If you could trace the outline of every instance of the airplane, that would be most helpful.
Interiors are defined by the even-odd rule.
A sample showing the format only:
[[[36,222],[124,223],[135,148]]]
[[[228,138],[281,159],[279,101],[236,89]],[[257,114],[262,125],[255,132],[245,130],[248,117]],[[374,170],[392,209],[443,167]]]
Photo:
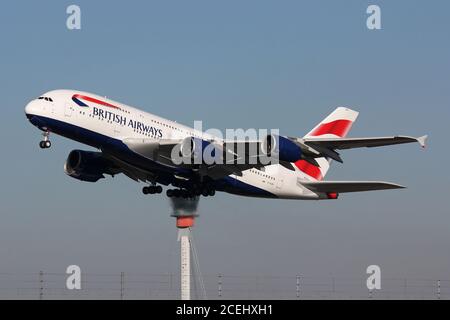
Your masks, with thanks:
[[[346,107],[338,107],[303,137],[292,137],[270,134],[258,140],[226,140],[101,96],[77,90],[51,90],[29,102],[25,108],[25,115],[31,123],[42,131],[43,139],[38,145],[43,149],[51,148],[50,132],[93,147],[101,151],[71,150],[64,165],[64,172],[71,177],[85,182],[95,182],[107,175],[113,176],[122,173],[134,180],[146,184],[141,191],[145,194],[161,194],[164,186],[169,186],[165,193],[169,197],[193,198],[199,196],[214,196],[217,191],[244,196],[265,198],[316,200],[337,199],[340,193],[406,188],[397,184],[380,181],[324,181],[332,161],[343,162],[339,150],[367,147],[376,147],[416,142],[425,147],[426,135],[418,138],[407,136],[372,137],[366,138],[346,138],[359,113]],[[192,160],[199,153],[204,152],[208,147],[213,154],[218,154],[222,162],[190,161],[175,161],[174,155]],[[273,163],[260,161],[265,157],[277,158]]]

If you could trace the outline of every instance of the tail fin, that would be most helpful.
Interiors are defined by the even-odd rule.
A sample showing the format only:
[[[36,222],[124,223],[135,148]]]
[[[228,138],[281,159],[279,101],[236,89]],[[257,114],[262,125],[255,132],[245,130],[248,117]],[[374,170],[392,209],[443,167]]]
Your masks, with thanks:
[[[328,137],[341,138],[345,137],[350,130],[357,117],[359,113],[353,110],[343,107],[338,107],[329,115],[321,122],[308,133],[304,137]]]
[[[304,136],[307,137],[341,138],[346,137],[352,126],[358,116],[358,112],[344,107],[338,107],[329,115],[316,126],[311,131]],[[329,169],[331,160],[327,158],[323,157],[321,158],[316,158],[317,166],[305,160],[299,160],[294,163],[295,167],[300,171],[305,174],[307,179],[312,178],[316,180],[322,180],[325,176]]]

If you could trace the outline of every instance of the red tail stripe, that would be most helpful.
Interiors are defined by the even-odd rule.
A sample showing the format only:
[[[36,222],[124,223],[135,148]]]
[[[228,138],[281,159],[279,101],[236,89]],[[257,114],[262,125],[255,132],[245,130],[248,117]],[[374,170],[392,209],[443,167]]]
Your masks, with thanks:
[[[120,108],[116,106],[111,104],[104,101],[99,100],[88,96],[77,94],[75,94],[74,97],[77,98],[81,99],[95,103],[105,106],[117,109],[121,109]]]
[[[345,137],[352,125],[352,121],[348,120],[341,119],[326,123],[324,123],[317,127],[310,135],[313,136],[318,136],[326,134],[332,134],[341,137]]]
[[[322,174],[320,168],[304,160],[299,160],[294,163],[297,168],[308,175],[318,180],[322,180],[323,179]]]

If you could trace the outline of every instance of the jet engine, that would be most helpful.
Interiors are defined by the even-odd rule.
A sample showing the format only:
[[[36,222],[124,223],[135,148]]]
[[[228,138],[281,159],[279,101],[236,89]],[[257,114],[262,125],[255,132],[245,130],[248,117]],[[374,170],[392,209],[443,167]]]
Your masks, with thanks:
[[[302,158],[302,150],[300,146],[288,137],[281,136],[275,135],[268,135],[263,141],[261,145],[261,151],[265,154],[272,157],[278,157],[279,161],[294,162]]]
[[[73,178],[83,181],[91,182],[95,182],[102,178],[104,178],[104,174],[115,174],[111,168],[110,161],[104,158],[101,152],[95,152],[78,150],[74,150],[69,153],[67,160],[64,165],[64,170],[66,174]]]
[[[211,142],[194,137],[187,137],[179,144],[178,148],[180,156],[182,157],[184,162],[192,163],[197,164],[205,164],[203,163],[213,164],[209,162],[213,162],[216,155],[216,150],[215,146],[211,144]]]

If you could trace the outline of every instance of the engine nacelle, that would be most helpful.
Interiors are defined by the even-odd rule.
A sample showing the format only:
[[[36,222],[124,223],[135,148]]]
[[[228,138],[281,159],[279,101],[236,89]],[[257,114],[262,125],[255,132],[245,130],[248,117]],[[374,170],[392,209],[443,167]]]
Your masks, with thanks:
[[[112,174],[110,169],[108,161],[104,158],[100,152],[94,152],[78,150],[74,150],[69,153],[67,160],[64,165],[64,170],[67,175],[76,179],[83,181],[91,182],[95,182],[104,177],[104,173]]]
[[[289,138],[287,137],[275,135],[268,135],[263,141],[261,145],[262,152],[267,155],[274,157],[278,157],[279,160],[289,162],[295,162],[301,159],[302,153],[301,147]]]
[[[216,154],[216,149],[211,143],[211,142],[194,137],[186,137],[179,145],[179,153],[181,157],[182,157],[184,161],[190,161],[190,163],[199,164],[205,163],[205,159],[208,164]]]

